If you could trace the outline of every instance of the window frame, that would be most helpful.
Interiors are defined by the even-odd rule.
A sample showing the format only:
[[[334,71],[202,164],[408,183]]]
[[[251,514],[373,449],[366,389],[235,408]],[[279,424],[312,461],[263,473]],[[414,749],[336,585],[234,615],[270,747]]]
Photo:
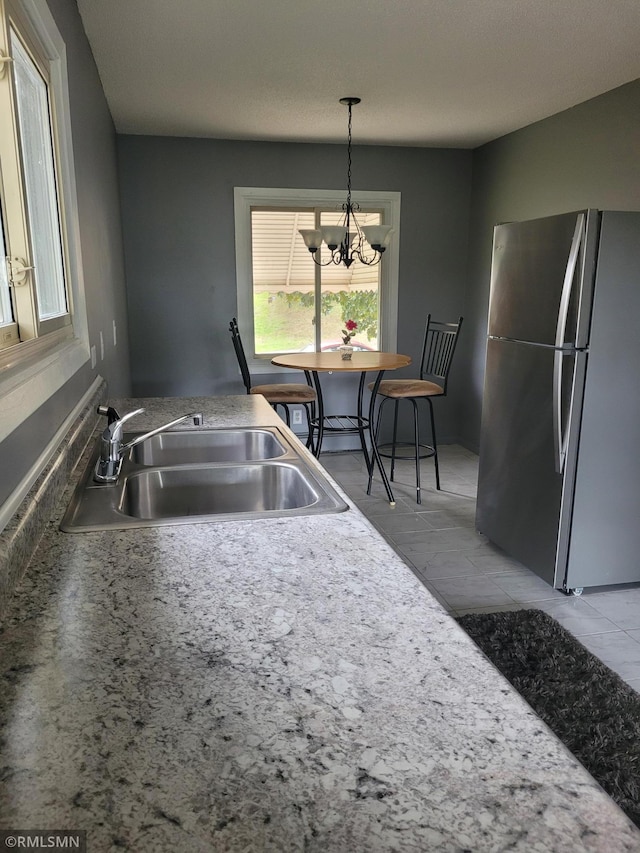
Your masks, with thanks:
[[[255,206],[266,207],[339,209],[345,199],[345,190],[282,189],[276,188],[234,187],[234,215],[235,219],[237,312],[242,331],[243,343],[250,372],[258,374],[275,373],[287,373],[286,369],[271,365],[270,356],[255,356],[254,323],[245,319],[253,316],[253,276],[251,230],[251,208]],[[401,192],[359,191],[352,194],[354,199],[363,209],[381,211],[383,224],[390,225],[394,230],[390,246],[386,251],[381,264],[380,285],[380,323],[379,346],[381,351],[395,352],[397,347],[400,212]]]
[[[29,187],[29,169],[22,144],[22,156],[17,152],[20,162],[22,185],[22,198],[16,201],[25,209],[26,232],[22,254],[30,255],[30,263],[37,265],[27,276],[25,285],[14,288],[20,327],[26,327],[27,340],[42,336],[71,323],[70,301],[68,292],[63,200],[59,192],[60,181],[58,160],[55,103],[53,97],[48,61],[41,48],[38,39],[12,0],[3,0],[9,9],[10,42],[14,41],[10,33],[15,33],[18,48],[23,54],[45,86],[47,122],[49,145],[45,156],[52,169],[52,200],[55,204],[55,216],[48,219],[48,226],[54,225],[53,231],[60,262],[61,282],[65,310],[48,317],[42,317],[39,291],[38,248],[39,239],[34,238],[33,218],[29,211],[32,199]],[[17,82],[15,78],[16,60],[15,55],[11,67],[14,73],[13,86],[15,109],[14,120],[18,129],[21,125]],[[24,323],[24,314],[30,315],[31,324]],[[12,54],[16,52],[12,43]]]
[[[65,45],[45,0],[0,0],[1,25],[8,30],[10,20],[27,43],[37,42],[39,58],[47,62],[53,143],[55,156],[61,237],[63,246],[68,316],[70,321],[51,331],[42,330],[41,336],[30,338],[0,351],[0,442],[16,429],[67,382],[90,358],[88,327],[81,258],[80,233],[71,126],[71,117]],[[0,85],[7,83],[6,74]],[[10,241],[9,251],[14,250]]]

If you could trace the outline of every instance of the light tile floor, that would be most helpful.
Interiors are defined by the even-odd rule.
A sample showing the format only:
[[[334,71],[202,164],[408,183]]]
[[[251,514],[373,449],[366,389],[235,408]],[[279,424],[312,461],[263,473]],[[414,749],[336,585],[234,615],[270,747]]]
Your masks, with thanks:
[[[581,597],[567,596],[551,587],[519,563],[509,557],[475,530],[475,498],[477,485],[478,457],[460,446],[447,444],[440,449],[441,492],[436,491],[433,459],[422,461],[422,505],[415,502],[415,471],[412,462],[397,462],[393,489],[397,507],[390,508],[379,474],[375,477],[371,496],[366,495],[367,476],[362,454],[358,452],[323,453],[320,461],[435,597],[452,615],[509,609],[538,608],[547,612],[576,636],[589,649],[640,692],[640,586],[587,588]]]

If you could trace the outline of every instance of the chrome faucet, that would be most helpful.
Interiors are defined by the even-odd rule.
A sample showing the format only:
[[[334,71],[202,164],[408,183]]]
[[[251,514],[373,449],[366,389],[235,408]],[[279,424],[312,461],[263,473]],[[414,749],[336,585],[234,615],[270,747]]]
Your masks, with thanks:
[[[198,412],[186,414],[173,420],[166,424],[134,438],[126,444],[122,445],[123,426],[128,420],[145,411],[145,408],[138,408],[120,417],[118,413],[113,407],[100,405],[97,409],[98,414],[106,416],[108,420],[108,424],[101,436],[100,455],[94,473],[94,481],[103,484],[115,484],[119,476],[123,457],[128,450],[152,437],[169,429],[187,420],[192,419],[195,425],[201,425],[203,421],[202,413]]]

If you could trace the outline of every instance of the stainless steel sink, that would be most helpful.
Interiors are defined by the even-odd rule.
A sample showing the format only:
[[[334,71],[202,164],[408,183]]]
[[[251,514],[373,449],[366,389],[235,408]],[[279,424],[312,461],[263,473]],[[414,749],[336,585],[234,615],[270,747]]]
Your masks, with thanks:
[[[130,450],[124,457],[119,482],[109,485],[93,483],[93,473],[99,452],[98,442],[77,487],[60,526],[69,533],[140,527],[343,512],[347,506],[320,471],[310,464],[277,427],[256,429],[171,431],[154,437]],[[124,435],[125,442],[136,434]]]
[[[261,464],[244,464],[190,468],[178,468],[149,470],[129,476],[123,491],[121,510],[127,515],[141,519],[173,519],[185,516],[197,516],[245,513],[261,513],[314,507],[322,499],[319,491],[299,467],[287,463]]]
[[[287,449],[275,433],[266,429],[221,429],[217,430],[178,430],[161,433],[134,447],[131,452],[131,460],[139,465],[168,466],[190,464],[236,462],[264,460],[282,457],[287,453]],[[126,435],[124,443],[131,439]]]

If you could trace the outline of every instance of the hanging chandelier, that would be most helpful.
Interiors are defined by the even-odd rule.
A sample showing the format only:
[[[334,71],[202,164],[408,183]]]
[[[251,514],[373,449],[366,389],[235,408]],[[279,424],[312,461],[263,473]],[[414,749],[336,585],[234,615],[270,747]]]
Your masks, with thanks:
[[[298,229],[316,264],[322,266],[332,264],[344,264],[348,269],[356,259],[370,267],[379,263],[388,244],[393,230],[391,226],[379,225],[360,226],[354,213],[360,209],[359,204],[351,200],[352,130],[352,107],[360,102],[361,98],[353,97],[340,98],[340,103],[348,106],[348,139],[347,200],[342,206],[344,215],[339,225],[325,226],[315,229]],[[331,252],[330,258],[323,262],[318,258],[318,251],[323,241]]]

